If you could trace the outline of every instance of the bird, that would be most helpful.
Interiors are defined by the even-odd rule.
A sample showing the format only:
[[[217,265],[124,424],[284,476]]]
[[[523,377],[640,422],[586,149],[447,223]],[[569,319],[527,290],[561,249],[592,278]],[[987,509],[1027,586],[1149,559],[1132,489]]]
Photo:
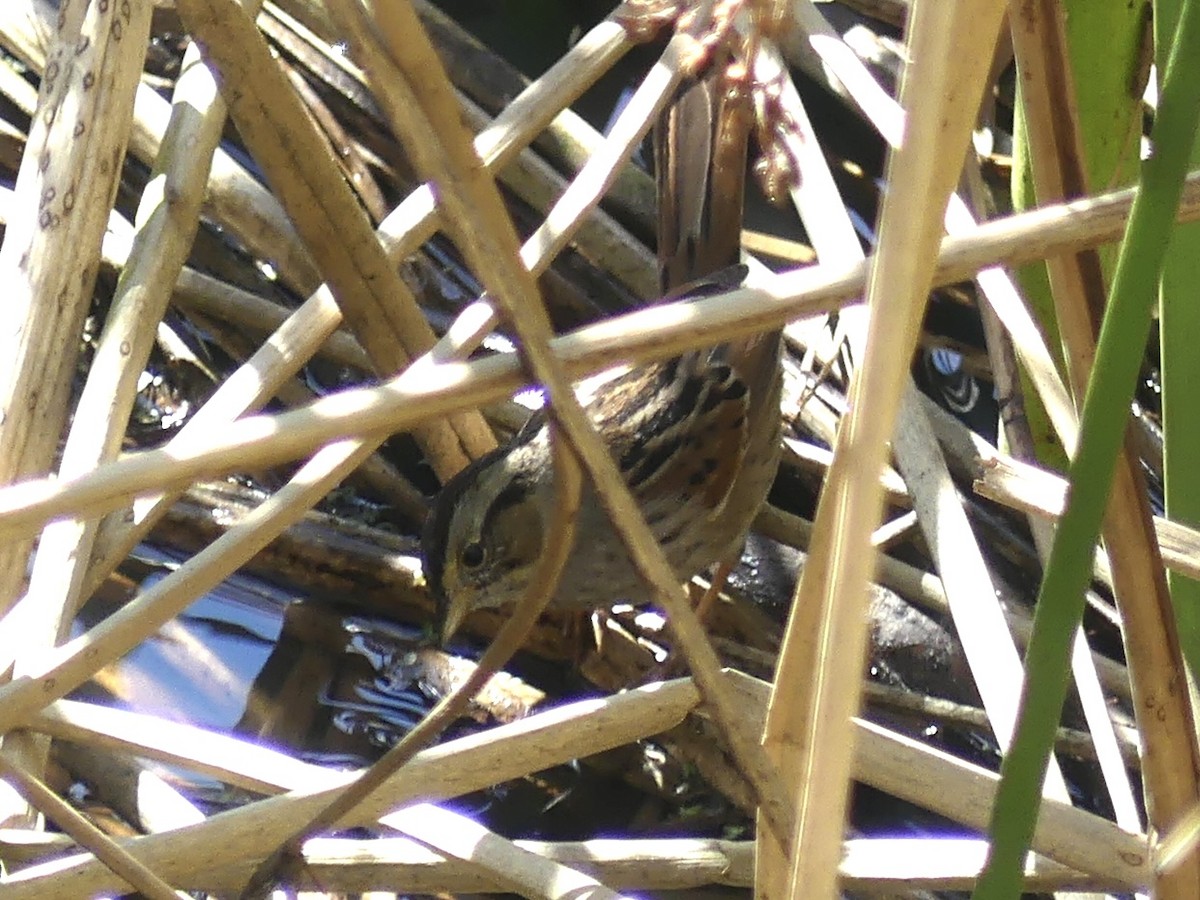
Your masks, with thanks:
[[[585,407],[680,582],[737,552],[773,481],[779,460],[780,334],[776,331],[637,367],[600,387]],[[544,544],[555,496],[548,418],[538,412],[512,440],[466,467],[444,486],[425,525],[422,538],[426,580],[438,606],[445,641],[471,611],[520,601]],[[588,610],[623,600],[645,599],[647,589],[594,492],[585,486],[572,549],[551,605],[561,609]],[[729,286],[718,277],[684,292],[684,299]]]
[[[637,367],[601,386],[585,406],[668,561],[681,583],[713,563],[726,562],[740,547],[773,482],[780,453],[781,334],[771,331]],[[472,463],[444,485],[423,528],[422,543],[426,581],[438,607],[443,644],[471,611],[520,602],[544,545],[555,497],[549,422],[540,412],[509,442]],[[738,285],[747,275],[739,260],[748,111],[744,96],[730,86],[727,67],[713,66],[707,75],[687,87],[667,109],[656,130],[659,195],[659,267],[664,296],[683,299],[707,295]],[[551,605],[560,609],[584,611],[608,606],[619,600],[646,601],[648,590],[592,488],[584,486],[573,545]]]

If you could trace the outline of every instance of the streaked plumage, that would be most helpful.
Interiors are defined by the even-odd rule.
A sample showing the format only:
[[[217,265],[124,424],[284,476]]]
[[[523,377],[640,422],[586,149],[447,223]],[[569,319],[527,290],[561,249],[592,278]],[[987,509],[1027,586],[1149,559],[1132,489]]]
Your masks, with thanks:
[[[737,550],[769,488],[779,459],[779,334],[771,333],[746,342],[724,345],[633,370],[602,387],[587,408],[681,581]],[[538,413],[513,441],[471,465],[445,485],[423,535],[428,582],[451,629],[470,610],[518,601],[544,541],[543,527],[554,501],[548,431],[544,416]],[[589,489],[585,488],[575,545],[553,603],[560,606],[591,609],[621,599],[646,600],[644,589],[602,507]]]
[[[586,407],[618,464],[652,530],[681,581],[738,549],[773,480],[779,456],[780,334],[775,332],[635,369],[602,387]],[[429,585],[441,605],[443,638],[450,634],[469,611],[519,601],[541,550],[554,492],[548,430],[540,415],[506,446],[471,465],[445,486],[427,523],[423,539]],[[747,96],[724,55],[705,76],[682,91],[663,116],[656,131],[660,272],[667,288],[712,272],[712,277],[669,292],[678,296],[731,288],[746,272],[735,264],[739,257],[747,130],[751,114]],[[620,599],[646,600],[645,590],[595,493],[585,486],[573,549],[554,599],[555,605],[587,609],[606,605]]]

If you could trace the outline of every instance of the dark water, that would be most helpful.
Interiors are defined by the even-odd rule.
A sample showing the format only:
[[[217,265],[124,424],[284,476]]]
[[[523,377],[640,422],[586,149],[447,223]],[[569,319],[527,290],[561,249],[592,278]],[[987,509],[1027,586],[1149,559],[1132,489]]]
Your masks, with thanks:
[[[308,762],[336,769],[365,767],[409,731],[472,665],[429,646],[427,628],[394,622],[324,600],[303,599],[259,578],[236,574],[78,692],[76,697],[200,726],[285,750]],[[563,840],[624,833],[647,797],[627,784],[624,769],[644,767],[643,750],[633,747],[591,766],[566,765],[456,800],[449,805],[513,836]],[[501,676],[495,686],[441,737],[445,740],[526,715],[542,699],[542,691],[514,676]],[[137,588],[155,584],[180,562],[177,555],[144,544],[123,571],[129,580],[121,592],[111,586],[85,608],[76,625],[77,631],[94,624]],[[169,766],[151,767],[209,812],[245,801],[245,797],[211,780]]]

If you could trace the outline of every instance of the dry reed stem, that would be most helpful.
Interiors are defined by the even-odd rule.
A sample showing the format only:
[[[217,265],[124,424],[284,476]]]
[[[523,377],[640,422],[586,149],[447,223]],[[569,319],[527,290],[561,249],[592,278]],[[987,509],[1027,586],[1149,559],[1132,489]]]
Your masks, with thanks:
[[[516,841],[514,846],[579,870],[619,889],[647,891],[685,890],[717,885],[752,887],[754,842],[705,839],[603,839],[574,843]],[[304,865],[295,886],[299,890],[358,892],[392,889],[401,884],[410,893],[483,893],[496,890],[494,881],[471,865],[440,855],[407,837],[363,840],[319,838],[305,843]],[[932,838],[862,838],[846,840],[840,874],[847,891],[908,896],[918,889],[969,891],[981,868],[988,844],[975,838]],[[1025,887],[1032,892],[1062,890],[1119,892],[1127,887],[1114,879],[1081,873],[1039,856],[1031,856],[1025,871]],[[208,891],[233,893],[244,880],[247,867],[241,863],[213,873],[204,879]]]
[[[1066,42],[1064,11],[1057,1],[1036,0],[1012,8],[1011,30],[1024,111],[1028,124],[1029,158],[1039,203],[1055,202],[1088,194],[1084,147],[1080,130],[1070,55]],[[1095,354],[1095,340],[1104,311],[1105,285],[1098,254],[1092,249],[1051,257],[1046,261],[1069,382],[1079,407],[1092,368]]]
[[[414,297],[388,259],[357,200],[341,177],[327,141],[315,128],[247,13],[237,4],[220,0],[184,0],[177,9],[209,63],[219,70],[218,82],[242,137],[280,199],[338,301],[344,316],[381,376],[397,372],[436,343]],[[413,433],[436,473],[445,480],[473,458],[496,446],[489,429],[476,411],[423,425]]]
[[[764,43],[755,62],[754,79],[778,92],[778,104],[792,124],[784,139],[787,151],[802,175],[789,191],[793,204],[811,240],[821,265],[851,264],[863,259],[857,236],[824,155],[819,138],[808,117],[795,86],[773,43]],[[834,356],[847,334],[864,332],[866,318],[865,310],[851,306],[840,313],[836,330],[830,344]],[[800,327],[792,326],[785,328],[785,335],[803,344],[804,337],[800,330],[807,323],[799,323]],[[850,351],[854,354],[861,350],[861,343]],[[770,124],[760,121],[760,128]]]
[[[349,128],[342,123],[326,101],[309,82],[296,63],[291,60],[280,57],[280,64],[288,83],[295,91],[303,106],[319,130],[337,151],[339,167],[346,181],[372,221],[383,220],[390,208],[360,146]],[[280,52],[275,46],[274,53]]]
[[[899,545],[912,539],[919,526],[916,510],[908,510],[897,515],[878,526],[872,533],[870,541],[873,548],[880,552],[885,552]]]
[[[58,738],[179,765],[248,790],[270,792],[285,786],[312,791],[343,781],[344,776],[236,738],[152,716],[69,701],[59,701],[30,723]],[[558,745],[560,733],[578,756],[598,749],[580,741],[578,731],[587,731],[607,747],[607,724],[588,718],[597,701],[586,701],[553,710],[418,754],[409,771],[394,778],[388,788],[393,806],[418,800],[436,802],[510,778],[519,766],[537,771],[562,759]],[[855,778],[975,828],[985,827],[998,776],[880,727],[858,722]],[[1148,880],[1146,838],[1126,832],[1102,818],[1047,799],[1033,848],[1079,870],[1130,889]],[[611,703],[619,700],[623,727],[642,722],[647,710],[657,710],[658,691],[676,692],[685,682],[670,682],[600,702],[598,716],[608,717]],[[739,673],[725,673],[740,700],[747,730],[760,730],[770,685]],[[203,839],[199,845],[206,862],[175,881],[204,885],[207,871],[232,865],[245,848],[230,842],[215,856],[206,849]],[[349,821],[364,823],[392,808],[377,795]],[[677,695],[682,706],[671,705],[681,718],[699,699],[690,687],[689,693]],[[237,821],[259,815],[246,808],[226,815]],[[49,869],[39,878],[57,877]]]
[[[92,4],[61,10],[15,188],[16,215],[8,224],[0,254],[0,273],[8,291],[5,328],[0,336],[0,483],[51,470],[59,439],[68,419],[70,387],[79,355],[79,335],[91,303],[102,237],[116,188],[129,133],[133,95],[142,66],[151,14],[146,5]],[[62,608],[48,597],[44,608],[28,604],[16,610],[33,544],[24,538],[0,546],[0,613],[17,612],[5,622],[3,654],[18,674],[37,664],[35,658],[63,637]],[[43,769],[48,748],[44,741],[19,733],[5,737],[3,753],[16,764],[39,774]],[[0,785],[0,818],[22,814],[23,803]]]
[[[581,224],[615,181],[634,150],[640,145],[659,112],[683,79],[679,61],[664,54],[636,90],[612,124],[607,135],[547,214],[545,219],[520,248],[520,259],[533,276],[539,276],[547,270],[553,260],[573,239]],[[465,309],[431,356],[438,360],[458,358],[470,353],[495,326],[500,319],[485,297],[472,308]],[[633,280],[633,275],[627,272],[627,279]],[[482,154],[477,141],[476,150]]]
[[[1014,509],[1048,520],[1058,519],[1064,509],[1068,482],[1062,476],[1034,465],[998,453],[980,461],[981,467],[974,487],[979,494]],[[1167,568],[1193,578],[1200,578],[1200,530],[1155,515],[1153,522],[1162,557]]]
[[[605,883],[628,889],[675,890],[721,884],[737,887],[752,886],[754,842],[703,839],[601,840],[573,843],[515,841],[516,846],[590,874]],[[495,882],[473,867],[439,855],[409,838],[350,839],[318,838],[306,842],[304,864],[295,887],[352,892],[402,884],[412,893],[483,892],[494,888]],[[967,890],[977,873],[986,843],[970,839],[863,838],[846,840],[841,874],[848,890],[888,890],[902,886]],[[1113,893],[1129,887],[1118,880],[1080,873],[1041,857],[1033,857],[1026,871],[1026,886],[1031,890],[1105,890]],[[205,874],[204,886],[212,892],[234,892],[244,883],[250,866],[242,861]],[[24,845],[31,849],[70,848],[67,836],[41,834]],[[5,837],[14,841],[19,834],[9,831]]]
[[[836,91],[839,84],[866,118],[893,147],[899,144],[904,122],[903,109],[886,91],[828,23],[810,0],[802,0],[794,8],[798,28],[821,65],[820,73]],[[1038,328],[1024,304],[1010,276],[1002,268],[994,267],[978,272],[975,279],[981,294],[1008,328],[1019,353],[1037,388],[1065,445],[1073,446],[1077,426],[1073,406]],[[965,202],[956,193],[951,199],[946,212],[946,227],[949,234],[964,235],[977,225]]]
[[[756,743],[731,727],[732,711],[719,674],[719,662],[693,610],[601,439],[574,394],[569,376],[547,347],[553,333],[544,308],[533,300],[539,296],[535,281],[521,259],[517,237],[494,182],[480,168],[455,106],[449,82],[411,6],[404,0],[378,0],[372,7],[379,41],[414,97],[412,105],[384,90],[384,69],[375,73],[378,97],[410,140],[408,147],[419,168],[439,184],[445,211],[444,224],[521,339],[523,363],[547,391],[551,415],[587,473],[633,561],[666,610],[672,630],[732,752],[756,790],[772,829],[782,836],[787,833],[791,815],[774,783],[774,770]],[[674,37],[663,55],[672,71],[680,71],[695,38],[691,34]],[[424,134],[417,112],[423,113],[440,147],[425,145],[415,137]],[[540,251],[537,234],[527,243]]]
[[[775,85],[783,113],[793,121],[797,134],[788,147],[799,172],[798,182],[790,191],[793,204],[811,239],[821,265],[836,267],[861,263],[864,258],[855,232],[815,132],[788,72],[782,65],[773,46],[769,44],[760,51],[755,62],[755,76],[761,83]],[[789,897],[789,872],[787,842],[776,838],[764,825],[760,814],[757,828],[758,840],[756,859],[755,892],[758,897]],[[861,306],[842,310],[833,342],[835,355],[842,338],[850,344],[852,357],[860,361],[867,315]],[[761,739],[768,752],[780,769],[786,791],[794,797],[800,790],[799,769],[785,756],[784,747],[777,742],[775,730],[769,724]],[[803,634],[819,633],[826,610],[816,603],[794,608],[790,627]],[[803,692],[800,683],[779,677],[774,684],[771,702],[781,708],[805,701],[796,695]]]
[[[405,804],[458,795],[580,757],[653,735],[678,725],[700,699],[690,681],[675,681],[634,689],[617,696],[571,704],[424,751],[355,812],[355,818],[339,825],[368,824]],[[289,835],[294,821],[308,819],[326,805],[354,774],[333,772],[291,761],[297,773],[306,772],[307,788],[217,815],[196,826],[135,840],[135,855],[165,877],[182,883],[241,858],[258,863],[262,855]],[[89,896],[119,887],[104,867],[85,856],[16,872],[2,884],[7,900],[41,897],[52,888],[66,896]],[[179,725],[143,736],[154,741],[181,727],[186,735],[185,754],[225,745],[235,754],[228,760],[237,769],[239,756],[251,747],[250,757],[268,758],[270,751],[222,736]],[[286,755],[274,754],[280,768],[288,765]]]
[[[387,824],[415,837],[424,844],[450,857],[468,862],[491,876],[492,889],[514,890],[530,900],[618,900],[622,895],[581,871],[523,847],[485,828],[466,816],[448,811],[431,804],[420,804],[390,814],[383,819]]]
[[[797,619],[790,619],[777,671],[777,683],[803,686],[783,703],[772,703],[765,738],[795,770],[797,826],[792,857],[767,860],[758,871],[788,867],[788,893],[823,898],[837,895],[837,867],[849,785],[850,718],[857,709],[867,630],[864,606],[874,556],[868,541],[880,515],[882,498],[877,479],[892,434],[906,373],[933,275],[944,210],[960,166],[945,164],[945,158],[961,160],[977,109],[1001,14],[996,4],[983,0],[945,6],[917,5],[910,20],[909,50],[916,64],[909,67],[901,93],[908,115],[903,145],[890,158],[879,240],[868,286],[870,321],[863,362],[852,381],[850,411],[840,426],[833,463],[819,503],[812,548],[792,608],[822,608],[822,628],[815,634],[803,632]]]
[[[567,246],[578,221],[599,202],[616,180],[632,154],[641,144],[650,127],[682,81],[684,73],[676,53],[664,53],[643,80],[612,124],[603,142],[597,147],[542,223],[530,236],[521,249],[521,261],[534,273],[540,273],[558,253]]]
[[[204,299],[189,308],[197,326],[231,359],[245,359],[251,357],[259,345],[247,337],[247,331],[253,333],[266,316],[277,322],[284,321],[293,309],[233,288],[226,284],[186,269],[181,274],[181,283],[186,280],[191,290],[204,294]],[[365,487],[389,506],[401,520],[419,524],[428,513],[428,498],[380,453],[368,457],[352,475],[356,485]],[[349,366],[365,358],[355,340],[348,333],[335,332],[316,357]],[[298,377],[279,385],[274,397],[286,408],[297,408],[312,402],[318,395]],[[229,322],[219,315],[205,314],[204,308],[211,310],[214,305],[224,309],[237,306],[236,319],[254,321],[251,325]],[[508,428],[508,419],[497,419],[497,412],[503,413],[507,404],[498,409],[494,406],[485,412],[489,420]],[[358,367],[360,372],[369,371],[369,363],[364,367]],[[97,555],[92,555],[91,564],[96,565]],[[180,300],[178,288],[174,299]]]
[[[252,416],[233,423],[193,446],[132,453],[85,476],[65,482],[33,480],[0,488],[0,538],[29,531],[56,516],[112,509],[125,498],[229,472],[277,463],[305,454],[313,446],[348,435],[403,431],[419,419],[502,400],[525,384],[515,359],[491,358],[474,362],[438,364],[427,370],[422,384],[413,388],[394,379],[377,387],[348,390],[314,403],[311,407],[274,416]],[[714,297],[666,304],[613,318],[556,338],[551,344],[576,378],[618,362],[637,362],[658,359],[776,327],[789,320],[841,308],[862,293],[866,264],[834,272],[819,266],[777,275],[767,287],[734,291]],[[1084,244],[1093,245],[1118,239],[1133,193],[1127,190],[993,220],[966,236],[945,239],[934,283],[947,284],[968,278],[980,268],[997,264],[1017,265]],[[1200,218],[1200,172],[1190,175],[1180,213],[1181,222]]]
[[[171,299],[178,307],[234,326],[243,332],[268,336],[283,325],[295,309],[186,266],[175,284]],[[319,348],[316,355],[338,365],[364,372],[370,371],[372,364],[353,335],[343,327],[330,334]],[[106,260],[119,270],[124,263],[122,258],[106,255]]]
[[[910,491],[950,605],[952,617],[1001,752],[1006,752],[1011,743],[1017,721],[1023,672],[1020,655],[1009,633],[992,576],[982,554],[928,420],[916,401],[916,388],[910,383],[901,413],[902,425],[893,438],[893,450]],[[1066,782],[1056,760],[1049,761],[1045,794],[1070,803]]]
[[[822,479],[832,461],[833,454],[831,450],[817,444],[800,439],[783,436],[784,463]],[[893,467],[889,466],[879,476],[888,506],[911,506],[911,499],[903,480]]]
[[[1073,405],[1040,332],[1007,272],[997,267],[981,270],[974,279],[989,311],[1004,323],[1065,447],[1074,448],[1078,426]],[[898,142],[904,113],[808,1],[796,5],[797,20],[816,53],[833,77],[844,83],[848,94],[894,147]],[[1081,633],[1076,642],[1073,669],[1088,719],[1093,727],[1116,808],[1121,811],[1121,820],[1132,824],[1137,821],[1127,775],[1115,751],[1115,738],[1092,660]],[[966,234],[977,225],[967,204],[955,194],[946,211],[946,229],[952,234]],[[910,430],[901,425],[900,434],[909,434]]]
[[[77,335],[90,304],[101,241],[119,174],[119,165],[128,139],[130,111],[149,26],[149,11],[143,6],[132,8],[78,6],[62,13],[50,51],[52,74],[44,80],[15,192],[15,215],[10,219],[0,257],[0,268],[10,289],[7,314],[14,326],[3,333],[5,367],[0,378],[0,408],[6,411],[0,427],[0,482],[49,470],[67,414],[68,392],[78,353]],[[28,544],[15,543],[0,551],[5,562],[0,578],[0,610],[8,611],[24,577]],[[39,622],[29,621],[23,643],[28,647],[51,645],[57,640],[58,618],[52,615]]]
[[[424,493],[381,453],[374,453],[366,458],[350,475],[355,481],[355,485],[364,487],[382,502],[393,509],[397,517],[413,522],[422,522],[428,511],[428,501]],[[214,320],[200,313],[193,313],[196,326],[211,337],[213,343],[224,351],[229,359],[237,360],[250,358],[260,345],[235,327],[219,319]],[[285,408],[298,408],[310,403],[320,395],[299,376],[279,385],[274,398]]]
[[[283,282],[304,295],[321,282],[315,268],[274,196],[223,150],[218,149],[214,155],[205,197],[205,213],[234,234],[256,258],[271,260]],[[58,8],[46,0],[6,0],[0,7],[0,40],[23,62],[39,73],[44,69],[44,34],[53,30]],[[138,86],[135,98],[133,127],[129,139],[129,152],[149,167],[157,157],[170,115],[170,103],[145,84]]]
[[[601,840],[578,843],[514,842],[516,847],[571,866],[617,888],[646,891],[677,890],[715,885],[751,888],[754,843],[711,840],[653,839],[649,840]],[[407,838],[371,840],[317,839],[305,845],[304,868],[296,888],[351,892],[390,888],[402,883],[410,893],[481,893],[496,890],[495,883],[466,865],[435,853]],[[932,838],[863,838],[846,840],[839,874],[848,891],[887,896],[912,896],[914,891],[970,890],[981,869],[988,843],[975,838]],[[1025,887],[1030,891],[1122,891],[1124,884],[1102,876],[1084,874],[1038,856],[1031,856],[1025,870]],[[226,870],[206,882],[211,891],[235,890],[245,867]]]
[[[1175,620],[1139,458],[1128,439],[1115,465],[1102,531],[1111,566],[1135,698],[1134,708],[1145,748],[1142,771],[1151,823],[1161,832],[1173,826],[1200,794],[1200,756],[1189,693],[1180,686],[1186,668],[1175,631]],[[1087,183],[1062,8],[1046,0],[1020,5],[1013,14],[1013,37],[1029,126],[1030,159],[1039,203],[1087,193]],[[1097,252],[1088,251],[1046,260],[1072,390],[1081,403],[1091,374],[1106,292]],[[1193,855],[1156,880],[1153,893],[1168,899],[1194,896],[1200,887],[1200,855]]]
[[[26,800],[43,813],[81,846],[89,850],[113,873],[121,880],[120,887],[130,886],[155,900],[178,900],[178,895],[152,870],[102,832],[73,807],[68,804],[38,778],[6,756],[0,755],[0,774],[17,789]]]
[[[265,345],[225,381],[167,447],[179,449],[261,405],[322,346],[341,321],[341,314],[327,287],[323,286],[287,318]],[[623,29],[611,22],[603,22],[582,38],[565,56],[517,98],[476,139],[476,150],[490,169],[503,168],[559,110],[585,90],[628,46]],[[135,502],[130,520],[112,515],[102,524],[84,593],[90,593],[164,514],[177,493],[146,497]],[[431,187],[426,184],[412,192],[381,224],[377,232],[392,263],[416,251],[436,230],[436,205]],[[476,338],[490,328],[490,318],[484,322],[472,321],[469,340],[460,339],[456,328],[432,351],[435,358],[450,358],[474,348]]]
[[[987,728],[989,721],[986,711],[980,708],[916,692],[905,688],[869,681],[864,684],[864,696],[870,706],[877,710],[888,710],[907,713],[924,721],[932,718],[944,723],[971,728]],[[1062,754],[1078,760],[1095,760],[1097,754],[1090,734],[1086,731],[1061,726],[1057,729],[1056,746]],[[1133,769],[1139,764],[1139,745],[1136,729],[1128,725],[1119,728],[1119,760]],[[1139,832],[1140,828],[1126,829],[1131,832]]]
[[[587,874],[616,888],[646,890],[679,890],[715,884],[748,887],[752,879],[753,842],[700,839],[660,839],[624,840],[603,839],[568,843],[513,841],[516,848]],[[356,892],[395,888],[400,885],[409,893],[480,893],[498,890],[496,880],[474,866],[437,853],[408,838],[387,838],[359,841],[335,838],[316,838],[305,843],[303,869],[298,874],[297,889]],[[245,878],[245,865],[234,865],[210,874],[205,881],[211,891],[236,891]]]
[[[1073,646],[1072,671],[1087,725],[1091,733],[1102,776],[1112,803],[1116,820],[1123,827],[1140,830],[1142,822],[1129,772],[1119,746],[1116,730],[1085,633],[1079,628]],[[1014,342],[1004,331],[993,304],[985,304],[981,310],[983,328],[997,396],[1000,400],[1000,419],[1008,445],[1016,455],[1031,459],[1035,454],[1035,445],[1026,414]],[[1059,428],[1060,442],[1073,454],[1079,425],[1064,387],[1060,398],[1042,397],[1043,407],[1048,409],[1051,422],[1058,422],[1066,413],[1067,429]],[[978,161],[969,161],[965,174],[973,212],[979,214],[984,208],[986,193]],[[1032,538],[1043,564],[1048,557],[1053,538],[1052,530],[1048,523],[1028,517]],[[1054,366],[1039,333],[1035,345],[1046,355],[1041,365]],[[1006,291],[1013,285],[1006,277],[1003,284],[988,284],[991,291]],[[1062,386],[1056,372],[1053,384]]]
[[[1200,804],[1192,806],[1170,831],[1161,836],[1154,849],[1154,866],[1157,872],[1169,872],[1181,860],[1194,851],[1200,841]]]
[[[1013,343],[1016,354],[1034,386],[1061,444],[1072,451],[1077,441],[1078,421],[1071,397],[1054,363],[1047,344],[1026,303],[1009,274],[999,267],[989,267],[976,274],[975,282],[989,312],[995,315]],[[977,225],[964,207],[960,211],[952,202],[947,216],[952,234],[967,234]]]
[[[914,402],[916,390],[909,377],[892,447],[905,478],[927,543],[932,550],[967,658],[1002,749],[1008,746],[1015,725],[1021,677],[1021,663],[1014,643],[997,638],[1008,633],[991,577],[959,501],[937,441],[920,405]],[[791,83],[779,70],[756,73],[765,82],[783,83],[780,95],[783,109],[798,126],[804,138],[796,149],[802,174],[801,185],[792,194],[823,264],[841,264],[864,257],[849,217],[842,205],[824,159]],[[852,359],[862,359],[866,327],[865,316],[840,316],[837,331],[850,341]],[[761,895],[782,896],[782,868],[768,866],[772,853],[759,853]],[[1056,763],[1049,769],[1053,796],[1067,801],[1067,788]],[[789,685],[776,684],[777,702],[787,706]],[[888,540],[905,533],[904,522],[889,523]],[[812,633],[820,626],[817,621],[796,625],[800,633]],[[872,547],[880,548],[881,528],[871,534]],[[816,608],[810,612],[814,618],[821,612]]]
[[[1009,331],[1021,360],[1039,393],[1064,446],[1073,447],[1078,426],[1072,402],[1039,329],[1009,274],[1001,267],[990,267],[977,272],[975,280],[980,293]],[[801,0],[795,7],[797,24],[833,81],[844,85],[849,97],[891,146],[898,146],[903,128],[904,113],[901,107],[878,83],[860,59],[847,47],[810,0]],[[966,236],[977,224],[968,204],[956,193],[947,207],[945,224],[949,234]]]
[[[120,449],[141,376],[169,302],[171,290],[188,255],[199,223],[199,214],[209,163],[222,135],[225,113],[212,78],[193,46],[188,48],[173,99],[173,113],[160,155],[138,209],[136,233],[127,264],[120,277],[71,422],[58,471],[60,477],[84,473],[116,457]],[[92,551],[97,522],[85,520],[67,520],[49,524],[40,537],[28,589],[20,604],[31,604],[46,622],[46,633],[65,634],[81,602],[80,589]]]

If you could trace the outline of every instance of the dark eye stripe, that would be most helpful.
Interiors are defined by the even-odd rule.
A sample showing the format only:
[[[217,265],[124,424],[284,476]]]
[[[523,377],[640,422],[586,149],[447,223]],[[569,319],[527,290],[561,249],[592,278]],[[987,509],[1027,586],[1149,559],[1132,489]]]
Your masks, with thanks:
[[[487,519],[494,517],[508,509],[526,501],[533,492],[532,482],[525,478],[516,477],[499,493],[488,510]]]

